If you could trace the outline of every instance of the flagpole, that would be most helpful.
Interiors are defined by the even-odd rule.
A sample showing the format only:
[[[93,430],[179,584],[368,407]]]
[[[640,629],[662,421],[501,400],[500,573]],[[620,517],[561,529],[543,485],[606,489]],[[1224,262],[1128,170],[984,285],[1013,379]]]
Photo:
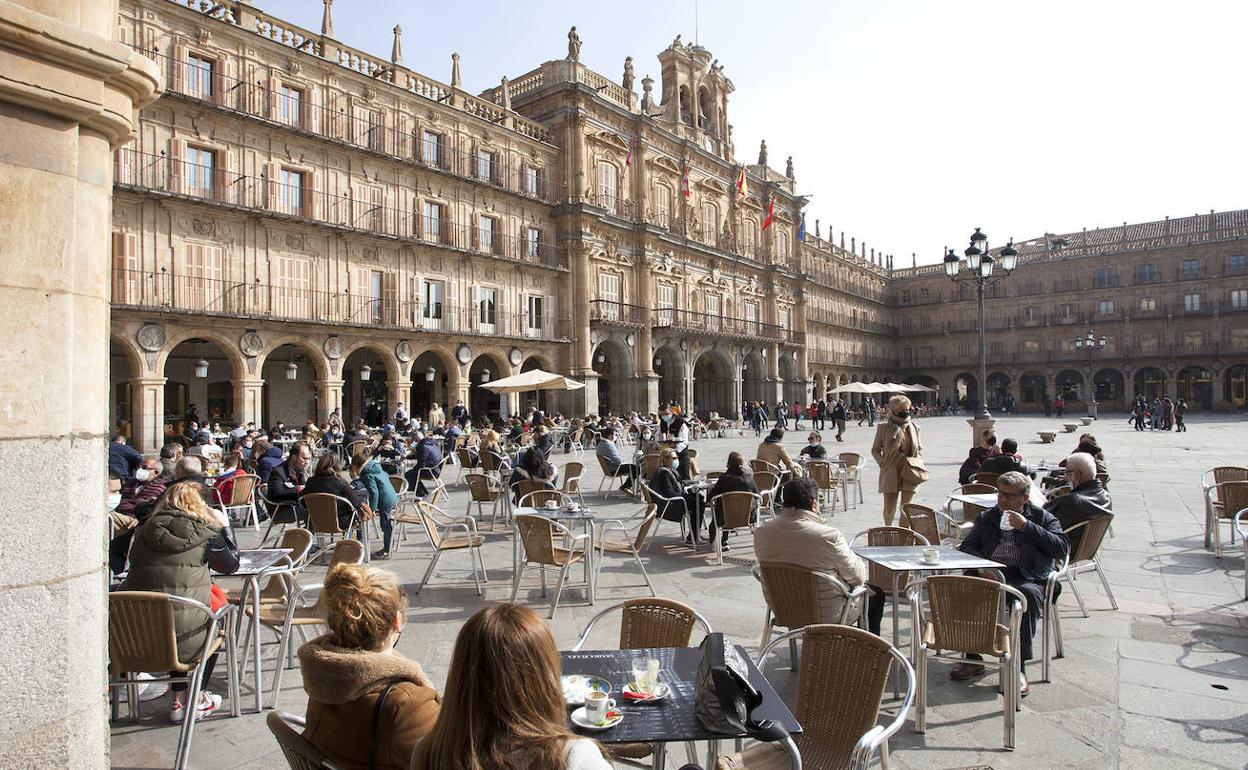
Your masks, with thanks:
[[[700,44],[699,36],[698,11],[698,0],[694,0],[695,22],[695,46]]]

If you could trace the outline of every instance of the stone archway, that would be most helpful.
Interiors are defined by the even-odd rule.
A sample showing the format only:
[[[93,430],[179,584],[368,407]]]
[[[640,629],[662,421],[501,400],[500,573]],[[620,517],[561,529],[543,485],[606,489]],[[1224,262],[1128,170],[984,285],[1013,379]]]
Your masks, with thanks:
[[[1241,363],[1227,367],[1224,377],[1224,387],[1223,400],[1236,409],[1242,409],[1248,402],[1248,364]]]
[[[986,392],[988,403],[991,408],[996,408],[1000,406],[1008,395],[1011,382],[1011,379],[1008,374],[1001,372],[995,372],[988,375]]]
[[[778,372],[782,385],[782,391],[784,398],[790,405],[790,416],[791,414],[791,404],[804,402],[806,393],[805,384],[799,380],[798,369],[795,354],[790,351],[783,351],[779,354],[778,365]]]
[[[483,419],[492,424],[501,423],[503,412],[503,396],[481,387],[483,384],[509,375],[508,367],[502,358],[491,353],[479,353],[469,366],[469,412],[473,419]]]
[[[441,405],[448,419],[452,407],[459,398],[460,365],[448,354],[436,349],[426,349],[413,360],[410,371],[411,384],[409,402],[409,413],[415,419],[424,419],[435,402]]]
[[[1187,401],[1189,408],[1194,409],[1211,410],[1213,405],[1213,377],[1209,370],[1201,366],[1188,366],[1178,372],[1176,379],[1176,396]]]
[[[1084,381],[1083,374],[1071,368],[1058,373],[1055,379],[1055,385],[1056,395],[1060,395],[1066,403],[1068,409],[1074,401],[1083,401]]]
[[[110,338],[109,381],[109,400],[108,405],[110,430],[126,437],[129,443],[136,444],[136,401],[138,397],[131,381],[144,375],[144,364],[138,351],[128,340],[117,334],[112,334]]]
[[[974,375],[965,372],[960,374],[955,378],[953,398],[955,403],[966,408],[971,408],[977,404],[979,396],[977,379]]]
[[[713,411],[724,417],[735,419],[740,418],[740,404],[736,403],[734,394],[736,385],[735,368],[733,363],[723,351],[712,349],[701,352],[696,359],[693,369],[693,400],[692,407],[698,414],[706,414]]]
[[[1021,403],[1026,404],[1038,404],[1042,405],[1047,394],[1047,379],[1043,373],[1032,371],[1024,373],[1020,378]]]
[[[190,420],[230,423],[248,418],[259,420],[259,415],[242,415],[235,391],[243,377],[244,367],[235,347],[228,340],[215,336],[195,336],[187,333],[158,358],[158,370],[165,379],[163,396],[164,414],[157,417],[163,422],[165,435],[180,435],[184,433]]]
[[[768,388],[767,365],[761,353],[755,349],[743,354],[740,368],[742,384],[742,399],[748,402],[757,401],[768,406],[769,413],[774,407],[772,400],[774,393],[770,393]]]
[[[593,354],[592,361],[592,369],[597,375],[598,414],[602,415],[611,414],[622,414],[629,409],[632,398],[630,391],[633,369],[631,353],[624,344],[613,338],[608,338],[599,343]]]
[[[398,363],[387,349],[366,342],[354,346],[344,353],[342,366],[343,394],[342,415],[344,423],[349,427],[362,418],[368,426],[379,426],[389,419],[397,405],[390,403],[390,384],[399,380]]]
[[[1105,408],[1119,408],[1125,404],[1124,378],[1119,370],[1110,368],[1105,368],[1096,372],[1093,377],[1093,387],[1094,399]]]
[[[311,342],[294,338],[285,338],[276,341],[271,348],[258,358],[257,369],[264,383],[261,389],[261,419],[266,424],[273,425],[280,421],[290,427],[303,426],[308,419],[315,421],[323,410],[317,383],[328,380],[328,364],[321,352]]]
[[[655,351],[652,364],[653,370],[660,378],[658,384],[658,399],[660,404],[676,401],[682,403],[687,400],[686,389],[686,383],[688,376],[682,352],[673,344],[664,344]]]
[[[1137,370],[1134,378],[1135,392],[1137,396],[1143,396],[1148,402],[1166,395],[1167,385],[1167,375],[1163,370],[1157,367],[1148,366]]]

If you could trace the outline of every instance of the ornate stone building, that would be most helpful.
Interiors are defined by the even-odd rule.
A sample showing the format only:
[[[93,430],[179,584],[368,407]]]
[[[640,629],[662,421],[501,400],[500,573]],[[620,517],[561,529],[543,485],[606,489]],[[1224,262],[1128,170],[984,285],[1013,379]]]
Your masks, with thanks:
[[[1083,409],[1092,387],[1101,409],[1126,410],[1137,395],[1183,397],[1196,410],[1244,408],[1248,363],[1248,211],[1241,210],[1041,237],[1018,244],[1019,267],[1012,275],[990,287],[986,303],[987,395],[990,406],[1012,394],[1023,410],[1040,410],[1044,397],[1062,394],[1070,409]],[[909,381],[941,386],[941,397],[962,400],[979,398],[977,315],[974,287],[951,284],[940,265],[893,271],[890,286],[896,304],[898,375]],[[1091,330],[1097,343],[1092,349],[1074,344]]]
[[[784,174],[760,161],[743,165],[735,158],[727,105],[733,86],[707,50],[677,42],[660,54],[661,93],[647,75],[635,93],[630,60],[622,86],[580,64],[580,40],[570,32],[568,54],[475,97],[462,90],[457,54],[447,84],[403,68],[400,28],[388,62],[334,40],[329,2],[318,35],[239,3],[122,0],[119,38],[153,60],[166,76],[167,90],[141,117],[136,140],[117,153],[113,226],[112,415],[149,451],[193,404],[200,416],[272,424],[324,420],[333,409],[374,421],[404,402],[420,414],[432,401],[464,400],[476,414],[514,412],[540,396],[497,398],[479,387],[482,382],[535,367],[572,373],[591,382],[583,397],[540,397],[549,407],[574,412],[656,408],[660,400],[676,399],[698,411],[735,412],[742,400],[806,399],[832,383],[881,377],[890,369],[884,266],[800,231],[802,197],[795,194],[791,158]]]

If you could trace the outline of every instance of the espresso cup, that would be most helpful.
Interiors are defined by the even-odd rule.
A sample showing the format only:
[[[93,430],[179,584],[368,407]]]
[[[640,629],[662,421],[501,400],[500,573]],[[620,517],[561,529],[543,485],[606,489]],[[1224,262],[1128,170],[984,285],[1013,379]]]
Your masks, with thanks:
[[[939,561],[940,555],[939,548],[933,547],[928,547],[923,549],[922,553],[923,555],[923,560],[932,563]]]
[[[606,721],[608,712],[615,708],[616,704],[614,699],[608,697],[606,693],[594,689],[585,696],[585,714],[588,721],[594,723]]]
[[[1013,528],[1011,527],[1009,515],[1010,511],[1003,511],[1000,521],[1000,530],[1007,531]]]
[[[544,507],[549,510],[553,510],[558,508],[558,502],[553,500],[545,501]]]

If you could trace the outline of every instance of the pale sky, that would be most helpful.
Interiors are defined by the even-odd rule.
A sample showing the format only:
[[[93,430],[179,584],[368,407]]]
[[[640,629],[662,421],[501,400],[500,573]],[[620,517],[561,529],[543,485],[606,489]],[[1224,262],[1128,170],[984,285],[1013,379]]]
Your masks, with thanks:
[[[942,244],[962,249],[974,227],[981,226],[993,245],[1059,232],[1248,207],[1244,134],[1248,122],[1243,31],[1248,28],[1248,2],[1232,0],[853,0],[700,1],[697,40],[717,58],[736,87],[728,106],[738,158],[754,162],[760,138],[768,140],[770,166],[783,169],[786,156],[794,155],[798,192],[812,196],[806,221],[856,238],[896,257],[895,266],[938,261]],[[651,73],[659,92],[657,55],[680,32],[686,42],[695,39],[694,0],[632,0],[616,3],[564,0],[382,3],[375,0],[334,0],[336,38],[387,59],[395,23],[403,26],[404,65],[416,71],[449,82],[451,51],[460,52],[465,89],[475,93],[566,54],[566,30],[574,23],[583,42],[581,62],[618,82],[625,56],[633,55],[638,80]],[[316,32],[323,4],[318,0],[253,0],[259,8]]]

